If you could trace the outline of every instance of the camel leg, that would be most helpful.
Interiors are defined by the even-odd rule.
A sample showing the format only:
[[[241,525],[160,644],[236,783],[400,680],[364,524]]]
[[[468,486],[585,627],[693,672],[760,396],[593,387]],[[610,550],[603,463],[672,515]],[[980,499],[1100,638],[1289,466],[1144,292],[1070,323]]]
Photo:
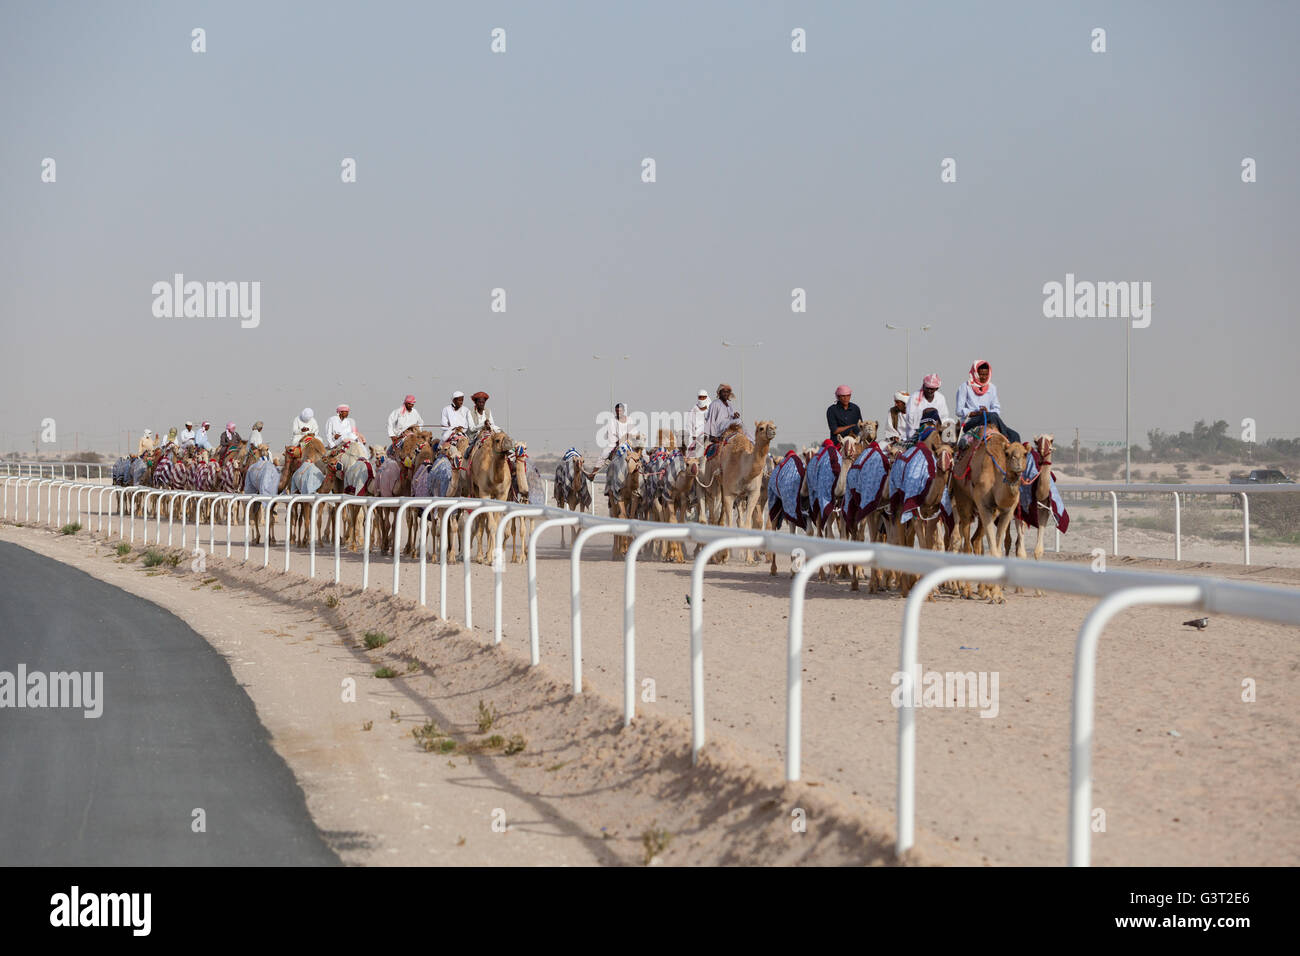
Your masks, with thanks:
[[[982,502],[976,502],[984,532],[983,537],[987,538],[990,554],[995,557],[1002,557],[1002,541],[1005,530],[1005,525],[999,526],[993,513],[986,508]],[[995,582],[988,587],[989,603],[1000,604],[1005,603],[1005,598],[1002,591],[1001,585]]]

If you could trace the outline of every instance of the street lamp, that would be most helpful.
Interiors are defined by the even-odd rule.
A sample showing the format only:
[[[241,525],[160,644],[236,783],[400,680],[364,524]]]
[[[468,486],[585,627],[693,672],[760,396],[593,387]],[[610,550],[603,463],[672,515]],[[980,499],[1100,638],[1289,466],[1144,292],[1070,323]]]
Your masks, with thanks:
[[[495,372],[506,372],[506,422],[505,429],[508,434],[510,430],[510,372],[521,372],[526,371],[526,367],[496,367],[494,366],[490,369]]]
[[[620,359],[625,360],[629,360],[632,356],[624,354],[620,356],[612,355],[603,355],[593,354],[593,359],[598,361],[607,360],[611,361],[610,372],[610,410],[613,411],[614,407],[614,371],[616,361]]]
[[[1125,318],[1126,336],[1124,441],[1125,447],[1125,483],[1131,483],[1131,452],[1130,429],[1131,387],[1131,336],[1132,322],[1131,318]],[[1107,298],[1101,303],[1109,316],[1111,309],[1109,302]],[[1147,305],[1148,309],[1153,305],[1153,301],[1148,301]]]
[[[734,343],[722,340],[723,347],[736,348],[740,351],[741,373],[741,385],[740,394],[743,400],[748,402],[748,396],[745,390],[745,350],[749,348],[757,348],[762,346],[762,341],[750,344]]]
[[[905,383],[907,388],[911,390],[910,357],[910,332],[912,329],[898,326],[887,322],[884,327],[891,330],[903,330],[905,333]],[[931,325],[927,324],[920,327],[917,333],[923,333],[931,329]]]

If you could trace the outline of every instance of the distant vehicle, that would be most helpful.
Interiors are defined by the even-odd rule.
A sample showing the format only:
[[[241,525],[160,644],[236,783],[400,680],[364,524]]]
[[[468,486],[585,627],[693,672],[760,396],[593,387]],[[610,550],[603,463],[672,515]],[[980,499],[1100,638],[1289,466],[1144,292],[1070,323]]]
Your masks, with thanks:
[[[1262,484],[1285,483],[1295,483],[1294,480],[1285,475],[1282,471],[1274,469],[1255,469],[1250,472],[1248,476],[1238,474],[1229,477],[1229,484]]]

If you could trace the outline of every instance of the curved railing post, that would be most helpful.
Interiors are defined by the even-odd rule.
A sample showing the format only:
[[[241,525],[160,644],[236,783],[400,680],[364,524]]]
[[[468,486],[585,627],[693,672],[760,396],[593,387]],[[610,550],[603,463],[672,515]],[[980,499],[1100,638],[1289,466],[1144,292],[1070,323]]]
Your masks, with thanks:
[[[576,515],[553,518],[540,522],[531,532],[528,541],[527,565],[530,642],[530,658],[531,666],[538,666],[540,659],[536,564],[536,552],[539,539],[544,532],[552,528],[570,527],[579,523],[581,519]]]
[[[454,503],[456,499],[448,498],[434,498],[421,511],[419,531],[420,543],[419,564],[420,568],[419,579],[419,603],[423,606],[427,606],[427,567],[429,559],[427,553],[428,519],[430,512]]]
[[[586,542],[597,534],[610,534],[621,535],[631,532],[631,526],[626,522],[601,523],[587,528],[579,533],[573,544],[570,557],[571,599],[571,646],[573,694],[579,696],[582,692],[582,642],[581,619],[580,568],[581,553]]]
[[[306,501],[312,500],[317,496],[309,494],[297,494],[289,496],[286,515],[284,569],[284,573],[288,573],[290,569],[291,552],[290,548],[293,510],[295,505]],[[311,515],[314,515],[314,503],[307,518],[309,525],[313,522]]]
[[[497,558],[494,562],[494,644],[502,643],[503,588],[504,568],[504,537],[508,524],[513,520],[539,516],[545,513],[545,509],[538,507],[521,507],[507,512],[498,524],[495,541]]]
[[[876,550],[868,548],[825,552],[808,558],[792,580],[788,616],[787,661],[786,756],[786,780],[795,782],[800,778],[801,762],[802,673],[803,617],[807,585],[813,574],[829,564],[873,565]]]
[[[309,532],[309,579],[314,579],[315,574],[317,509],[321,504],[339,501],[342,496],[337,494],[317,495],[313,501],[310,511],[309,520],[310,525]],[[336,522],[338,515],[338,510],[336,507],[335,512]]]
[[[696,765],[705,740],[703,673],[702,604],[703,572],[709,560],[718,552],[723,550],[762,547],[765,539],[760,535],[738,535],[714,540],[706,544],[694,558],[691,574],[691,635],[692,763]]]
[[[482,504],[471,510],[465,521],[465,526],[462,533],[463,547],[462,555],[464,575],[463,574],[465,610],[465,626],[467,630],[472,629],[472,615],[471,582],[472,563],[470,554],[472,547],[472,530],[474,519],[481,514],[488,514],[499,513],[507,510],[507,504],[502,502]],[[492,545],[489,540],[489,550]]]
[[[388,498],[373,498],[366,502],[363,530],[364,545],[362,559],[362,591],[368,589],[369,565],[369,548],[374,510],[379,507],[391,507],[400,504],[400,499],[393,497]]]
[[[1109,492],[1111,498],[1112,506],[1112,556],[1118,556],[1118,504],[1116,492]]]
[[[915,710],[913,706],[913,693],[919,682],[919,617],[922,605],[932,591],[944,583],[957,580],[985,582],[1002,581],[1007,575],[1007,566],[1000,565],[953,566],[937,569],[922,576],[912,588],[905,603],[900,641],[899,672],[902,677],[902,705],[899,709],[897,752],[897,792],[896,855],[901,856],[914,844],[915,769]]]
[[[1247,493],[1241,491],[1240,495],[1242,503],[1243,515],[1243,531],[1244,561],[1245,565],[1250,566],[1250,539],[1249,516],[1249,506]]]
[[[654,540],[688,540],[692,530],[680,524],[665,528],[654,528],[640,533],[631,540],[625,560],[624,582],[625,588],[624,615],[624,727],[630,726],[634,719],[636,694],[635,677],[635,636],[636,562],[639,552],[644,545]]]
[[[1178,492],[1173,492],[1174,512],[1174,530],[1175,542],[1174,555],[1175,561],[1181,561],[1181,507],[1180,496]]]
[[[400,530],[403,525],[403,519],[407,508],[426,504],[432,500],[426,497],[419,498],[403,498],[401,503],[398,507],[395,518],[392,570],[393,574],[392,595],[399,595],[401,539]]]
[[[439,616],[442,620],[447,620],[447,558],[449,543],[449,523],[452,514],[459,510],[477,507],[483,503],[482,499],[457,498],[445,508],[440,518],[439,560],[440,566],[440,603]]]
[[[1178,605],[1199,605],[1205,596],[1200,585],[1156,585],[1125,589],[1109,594],[1094,607],[1082,624],[1076,642],[1072,705],[1069,831],[1069,866],[1086,866],[1090,864],[1091,834],[1091,760],[1093,745],[1096,654],[1101,632],[1110,619],[1124,609],[1139,604]]]

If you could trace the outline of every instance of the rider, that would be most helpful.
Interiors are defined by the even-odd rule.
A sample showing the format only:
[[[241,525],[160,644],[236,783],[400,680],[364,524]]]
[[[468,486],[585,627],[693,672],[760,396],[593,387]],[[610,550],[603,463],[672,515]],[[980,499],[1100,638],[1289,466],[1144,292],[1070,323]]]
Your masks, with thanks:
[[[309,407],[303,409],[291,424],[291,436],[290,445],[297,445],[306,438],[316,437],[319,432],[313,409]]]
[[[901,444],[903,440],[903,434],[906,429],[907,404],[911,396],[905,389],[894,393],[892,406],[887,413],[881,433],[881,443],[887,447],[892,444]]]
[[[225,429],[220,437],[219,444],[219,453],[224,456],[227,447],[233,444],[243,443],[243,439],[238,433],[236,429],[236,424],[233,420],[226,423]]]
[[[259,420],[253,424],[249,440],[250,445],[257,447],[263,444],[262,430],[264,426],[263,422]]]
[[[707,411],[705,427],[710,442],[716,443],[721,440],[725,432],[734,424],[743,425],[741,414],[737,407],[732,403],[733,391],[729,384],[723,382],[718,386],[716,400],[710,403]]]
[[[196,449],[205,449],[209,451],[213,450],[208,434],[211,423],[207,421],[203,421],[195,436],[195,445]]]
[[[839,385],[835,392],[837,401],[827,409],[826,416],[831,439],[838,447],[846,436],[858,437],[860,433],[859,423],[863,420],[858,406],[851,401],[851,389],[846,385]]]
[[[328,448],[334,448],[359,439],[354,420],[350,419],[350,406],[346,404],[341,404],[336,407],[336,414],[327,421],[326,434],[326,444]]]
[[[412,427],[422,427],[424,423],[422,417],[415,407],[416,399],[414,395],[409,394],[404,397],[402,405],[390,413],[387,424],[387,433],[390,440],[389,455],[396,454],[397,439]]]
[[[991,365],[986,361],[978,358],[970,368],[968,380],[958,387],[956,403],[957,416],[962,422],[963,435],[987,423],[992,424],[1005,436],[1013,442],[1021,441],[1019,433],[1005,425],[1001,417],[996,385],[991,382]]]
[[[935,373],[930,373],[924,377],[921,387],[909,400],[904,437],[906,441],[914,440],[923,412],[930,408],[935,408],[941,421],[950,417],[945,397],[937,390],[941,387],[941,378]]]
[[[183,449],[194,446],[196,437],[192,421],[186,421],[184,429],[181,432],[179,438],[180,447]]]
[[[491,410],[486,408],[486,404],[490,396],[485,391],[479,391],[470,396],[474,406],[467,411],[467,426],[471,446],[475,445],[481,432],[486,431],[490,433],[497,429]]]
[[[686,414],[685,453],[687,457],[700,457],[703,453],[707,438],[706,428],[707,412],[710,402],[707,390],[702,388],[698,393],[696,404]]]
[[[138,441],[138,448],[137,455],[143,455],[154,450],[156,446],[156,440],[152,431],[146,428]]]
[[[442,429],[441,441],[448,441],[457,431],[464,432],[469,428],[468,409],[464,408],[464,392],[457,390],[452,393],[451,402],[442,409],[440,422]]]

